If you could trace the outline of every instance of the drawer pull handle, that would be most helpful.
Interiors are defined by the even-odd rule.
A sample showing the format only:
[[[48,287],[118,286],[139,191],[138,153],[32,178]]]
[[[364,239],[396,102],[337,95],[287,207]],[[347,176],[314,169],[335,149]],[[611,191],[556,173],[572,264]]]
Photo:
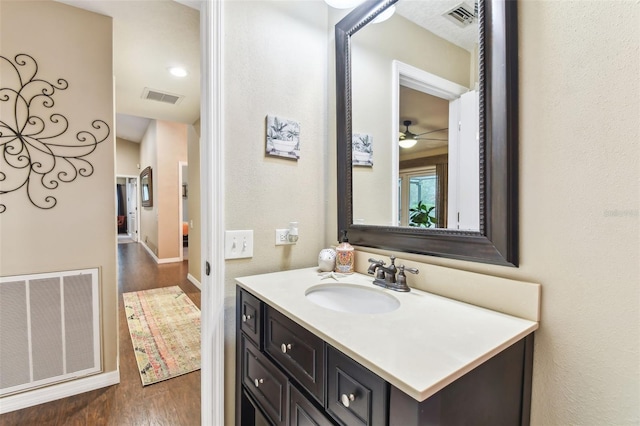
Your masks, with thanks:
[[[245,322],[246,322],[252,318],[251,315],[247,314],[243,314],[242,317],[242,321]]]
[[[256,388],[258,388],[260,384],[263,384],[264,383],[264,379],[256,379],[258,378],[254,379],[254,383]]]
[[[292,344],[287,344],[283,343],[281,346],[281,351],[286,354],[288,350],[291,350],[292,348]]]
[[[342,394],[341,397],[341,402],[344,406],[348,408],[351,405],[349,404],[355,400],[355,395],[353,394],[348,394],[350,395],[344,394]]]

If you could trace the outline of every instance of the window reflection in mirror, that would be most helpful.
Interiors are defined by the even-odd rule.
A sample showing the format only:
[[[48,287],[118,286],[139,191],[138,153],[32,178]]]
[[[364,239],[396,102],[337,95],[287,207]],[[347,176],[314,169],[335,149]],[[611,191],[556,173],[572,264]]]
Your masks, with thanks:
[[[359,224],[479,230],[479,214],[478,97],[476,88],[478,81],[478,29],[477,20],[464,28],[442,15],[461,2],[400,0],[396,5],[396,15],[382,23],[366,25],[351,38],[352,98],[352,132],[373,135],[373,168],[353,168],[353,222]],[[413,148],[400,148],[398,143],[407,131],[420,135]],[[427,176],[434,192],[426,198],[427,190],[417,184],[421,175]]]

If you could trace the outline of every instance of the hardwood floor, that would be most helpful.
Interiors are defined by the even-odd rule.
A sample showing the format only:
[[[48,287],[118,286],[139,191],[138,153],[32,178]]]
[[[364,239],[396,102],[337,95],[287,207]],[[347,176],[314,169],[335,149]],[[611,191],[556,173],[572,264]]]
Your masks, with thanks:
[[[185,425],[200,425],[200,370],[142,388],[123,307],[122,293],[166,286],[179,285],[195,304],[200,307],[200,291],[186,279],[187,273],[187,262],[157,265],[140,244],[118,244],[119,331],[120,373],[120,384],[29,408],[0,415],[0,426],[21,425],[66,425],[163,425],[170,426]]]

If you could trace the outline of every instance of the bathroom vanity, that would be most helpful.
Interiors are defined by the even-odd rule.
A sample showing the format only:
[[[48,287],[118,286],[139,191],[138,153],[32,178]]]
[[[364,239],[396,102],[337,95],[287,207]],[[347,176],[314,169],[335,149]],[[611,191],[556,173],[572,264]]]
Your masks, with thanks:
[[[272,424],[277,425],[450,425],[463,424],[486,425],[529,425],[533,337],[538,323],[413,289],[405,294],[373,287],[372,277],[358,273],[337,279],[318,276],[317,268],[303,269],[237,278],[236,425]]]

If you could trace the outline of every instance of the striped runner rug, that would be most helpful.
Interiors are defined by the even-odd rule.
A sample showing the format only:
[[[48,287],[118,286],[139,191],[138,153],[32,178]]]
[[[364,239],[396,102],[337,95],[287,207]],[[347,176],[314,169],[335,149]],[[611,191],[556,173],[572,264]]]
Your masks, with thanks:
[[[127,322],[143,386],[155,383],[185,374],[200,369],[200,347],[201,316],[198,308],[178,286],[173,286],[123,294]]]

